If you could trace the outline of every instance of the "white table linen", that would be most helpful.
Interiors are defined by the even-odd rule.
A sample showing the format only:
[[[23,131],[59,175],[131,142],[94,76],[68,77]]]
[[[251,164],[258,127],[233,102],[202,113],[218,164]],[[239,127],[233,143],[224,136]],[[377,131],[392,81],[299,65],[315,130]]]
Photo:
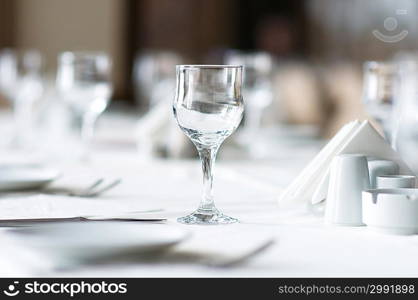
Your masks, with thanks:
[[[43,276],[168,277],[224,277],[237,276],[241,277],[370,276],[418,276],[418,236],[393,236],[374,233],[366,227],[336,227],[324,225],[322,219],[311,215],[304,205],[279,209],[277,202],[278,195],[316,153],[310,150],[305,153],[298,148],[299,157],[293,151],[284,151],[277,160],[254,161],[239,159],[234,160],[226,157],[218,162],[215,171],[215,199],[217,206],[227,214],[241,220],[239,224],[213,226],[179,225],[175,219],[190,212],[198,206],[201,190],[201,170],[198,160],[141,160],[135,150],[113,150],[98,151],[90,164],[66,162],[57,165],[65,176],[84,175],[122,177],[123,183],[99,198],[90,199],[45,195],[33,195],[28,197],[0,195],[0,217],[22,215],[47,215],[52,214],[67,215],[133,211],[162,208],[170,226],[182,226],[193,233],[191,238],[175,247],[163,257],[147,261],[140,258],[132,258],[63,270],[56,269],[51,261],[40,259],[39,255],[23,245],[15,243],[7,228],[0,228],[0,276]],[[215,268],[202,265],[192,257],[209,255],[220,256],[243,252],[262,239],[272,237],[276,238],[276,245],[245,263],[232,268]],[[1,161],[7,161],[7,156],[3,155]]]

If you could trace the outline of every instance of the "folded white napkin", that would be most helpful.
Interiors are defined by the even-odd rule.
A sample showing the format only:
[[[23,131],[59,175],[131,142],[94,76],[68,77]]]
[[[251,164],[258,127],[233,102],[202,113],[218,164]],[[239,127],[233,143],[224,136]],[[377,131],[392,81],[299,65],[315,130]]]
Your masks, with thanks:
[[[190,142],[187,138],[181,131],[177,125],[173,116],[172,107],[164,101],[156,105],[138,121],[136,128],[136,137],[138,150],[143,157],[151,157],[158,156],[159,153],[164,152],[170,157],[180,157],[189,156],[190,152]]]
[[[279,197],[279,205],[283,204],[304,201],[311,201],[314,195],[317,197],[326,193],[328,183],[327,178],[331,161],[336,155],[353,153],[360,153],[366,155],[394,161],[399,165],[401,174],[414,174],[405,163],[371,124],[367,120],[360,123],[357,119],[343,126],[340,130],[334,137],[302,171],[300,174]]]

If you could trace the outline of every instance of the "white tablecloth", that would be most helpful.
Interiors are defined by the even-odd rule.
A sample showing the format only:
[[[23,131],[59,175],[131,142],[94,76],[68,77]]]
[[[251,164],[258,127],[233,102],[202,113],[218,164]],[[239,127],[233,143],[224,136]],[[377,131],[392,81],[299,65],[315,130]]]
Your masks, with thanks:
[[[121,185],[99,198],[93,199],[72,198],[37,195],[10,198],[4,195],[0,197],[0,215],[8,213],[27,213],[88,214],[92,212],[122,212],[146,209],[164,209],[163,214],[169,218],[168,226],[184,226],[193,233],[190,240],[172,249],[171,256],[151,261],[130,259],[125,261],[111,261],[97,265],[83,265],[73,269],[61,270],[55,268],[54,264],[26,247],[15,243],[5,228],[0,228],[0,276],[98,276],[171,277],[242,276],[246,277],[333,276],[418,276],[418,236],[392,236],[375,233],[364,227],[335,227],[323,225],[321,218],[313,216],[303,207],[278,208],[277,197],[283,187],[291,181],[315,153],[310,151],[296,159],[293,153],[283,154],[281,159],[258,161],[224,159],[217,162],[215,178],[215,194],[217,206],[227,214],[238,218],[241,222],[237,224],[221,226],[190,226],[177,224],[175,219],[192,211],[198,205],[201,189],[201,170],[198,160],[164,160],[142,161],[134,150],[124,151],[119,149],[95,153],[91,164],[63,163],[58,166],[65,176],[80,175],[121,177],[124,181]],[[229,268],[218,268],[208,267],[189,259],[183,254],[192,251],[204,253],[206,249],[222,254],[254,241],[261,236],[273,236],[277,243],[267,251],[240,265]]]

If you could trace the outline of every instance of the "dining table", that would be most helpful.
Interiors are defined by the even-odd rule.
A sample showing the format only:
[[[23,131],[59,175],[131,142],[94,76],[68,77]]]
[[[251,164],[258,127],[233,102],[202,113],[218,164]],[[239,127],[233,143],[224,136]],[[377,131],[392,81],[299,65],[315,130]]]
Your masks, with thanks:
[[[15,239],[11,227],[0,227],[0,276],[5,277],[385,277],[418,277],[418,235],[402,236],[382,234],[364,226],[353,227],[325,225],[321,212],[313,212],[305,202],[298,202],[281,205],[278,201],[280,194],[316,154],[326,141],[304,136],[292,139],[282,134],[274,145],[269,145],[270,156],[255,159],[242,154],[241,150],[231,145],[222,146],[216,164],[214,179],[215,202],[218,208],[228,215],[238,219],[239,223],[226,225],[186,225],[178,223],[176,219],[193,211],[199,204],[202,187],[202,173],[200,163],[196,157],[182,158],[143,157],[136,147],[135,136],[135,126],[137,118],[134,114],[109,112],[99,119],[94,147],[88,162],[67,158],[64,154],[71,153],[70,146],[61,146],[62,156],[56,155],[52,161],[52,156],[34,152],[23,155],[2,145],[0,153],[0,164],[31,160],[44,163],[59,170],[62,175],[74,179],[111,177],[122,179],[121,184],[101,195],[89,198],[44,194],[41,190],[28,193],[0,193],[0,218],[29,216],[34,217],[60,217],[138,211],[155,211],[168,220],[150,225],[178,228],[188,233],[188,238],[163,253],[145,257],[132,255],[111,258],[94,263],[81,263],[73,266],[61,267],[46,255]],[[272,246],[240,263],[222,267],[203,264],[201,258],[231,257],[250,250],[265,240],[275,241]],[[144,226],[140,221],[135,226]]]

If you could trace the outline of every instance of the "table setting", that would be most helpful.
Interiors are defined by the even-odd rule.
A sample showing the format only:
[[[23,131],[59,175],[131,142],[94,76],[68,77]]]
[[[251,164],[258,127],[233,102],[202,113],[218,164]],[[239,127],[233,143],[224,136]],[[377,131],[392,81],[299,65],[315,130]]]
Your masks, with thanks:
[[[224,65],[186,65],[179,56],[168,53],[143,54],[138,56],[134,69],[136,82],[149,89],[139,89],[137,97],[149,97],[149,107],[137,115],[128,108],[108,107],[112,93],[112,58],[103,52],[64,52],[59,55],[56,78],[54,82],[40,80],[41,54],[34,52],[23,53],[28,71],[16,70],[20,56],[8,50],[0,54],[0,88],[15,106],[15,128],[9,141],[0,150],[0,276],[80,277],[199,277],[418,276],[418,264],[414,258],[418,245],[418,197],[415,165],[410,163],[414,140],[411,131],[413,120],[408,113],[415,103],[413,95],[416,71],[403,61],[399,62],[402,91],[397,93],[409,100],[401,104],[388,105],[388,94],[372,93],[373,80],[394,81],[385,71],[381,79],[376,73],[377,64],[365,63],[365,103],[373,112],[380,104],[377,98],[382,97],[385,111],[378,120],[383,124],[383,131],[370,120],[352,120],[346,124],[329,140],[321,138],[317,127],[290,124],[262,125],[261,119],[273,101],[271,74],[274,64],[272,57],[262,53],[227,53]],[[62,102],[62,111],[71,121],[66,129],[58,126],[54,139],[43,139],[42,128],[36,122],[43,112],[32,113],[49,83]],[[15,91],[21,87],[37,91],[27,99]],[[22,106],[32,123],[22,122]],[[153,82],[143,76],[152,70]],[[10,119],[2,118],[0,122],[10,124]],[[74,131],[78,131],[80,139],[74,138]]]

